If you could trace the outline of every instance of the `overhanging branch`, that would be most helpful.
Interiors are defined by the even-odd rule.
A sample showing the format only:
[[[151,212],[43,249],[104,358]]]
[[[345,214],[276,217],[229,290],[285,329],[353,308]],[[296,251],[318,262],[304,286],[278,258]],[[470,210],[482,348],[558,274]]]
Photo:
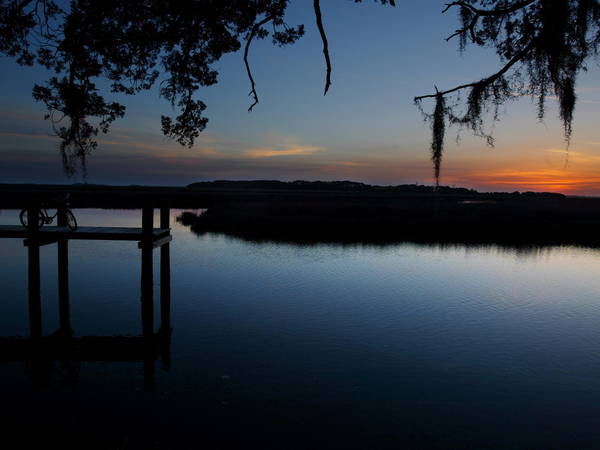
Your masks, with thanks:
[[[445,9],[441,12],[443,13],[447,12],[450,8],[454,6],[458,6],[466,8],[470,10],[478,16],[497,16],[502,15],[509,14],[525,7],[531,4],[535,3],[540,0],[524,0],[506,8],[494,9],[490,10],[486,10],[477,8],[470,4],[464,1],[454,1],[450,3],[447,3]]]
[[[313,3],[317,26],[319,30],[323,44],[323,51],[326,64],[326,78],[324,91],[324,95],[326,95],[331,85],[331,70],[332,72],[330,57],[328,47],[328,43],[322,21],[322,17],[319,0],[314,0]]]
[[[499,71],[488,77],[478,81],[457,86],[451,89],[445,91],[441,91],[431,94],[414,97],[414,101],[418,102],[423,99],[428,98],[436,98],[440,95],[444,96],[445,95],[464,89],[478,87],[483,87],[491,84],[503,75],[517,63],[526,57],[529,52],[534,46],[534,42],[531,42],[508,61]]]
[[[494,9],[490,10],[485,10],[476,8],[471,4],[464,1],[456,1],[446,4],[446,6],[442,13],[447,12],[452,6],[457,6],[465,8],[471,11],[473,15],[468,25],[466,25],[462,28],[458,29],[444,40],[448,41],[457,36],[459,36],[469,32],[472,42],[479,43],[478,39],[475,32],[475,28],[480,18],[486,16],[498,16],[510,14],[540,0],[524,0],[513,5],[507,8]]]
[[[465,33],[468,31],[470,32],[472,41],[477,43],[477,38],[474,31],[476,25],[478,21],[480,16],[476,15],[474,15],[472,19],[468,25],[463,28],[459,29],[458,29],[452,34],[445,39],[447,42],[451,40],[453,38],[460,35]]]
[[[273,18],[272,16],[268,16],[255,24],[252,29],[246,41],[243,58],[249,80],[251,84],[251,90],[249,95],[253,97],[253,102],[248,109],[250,113],[255,105],[256,106],[259,102],[258,95],[256,89],[256,84],[252,74],[248,59],[249,51],[250,46],[253,39],[256,35],[260,27],[272,20]]]

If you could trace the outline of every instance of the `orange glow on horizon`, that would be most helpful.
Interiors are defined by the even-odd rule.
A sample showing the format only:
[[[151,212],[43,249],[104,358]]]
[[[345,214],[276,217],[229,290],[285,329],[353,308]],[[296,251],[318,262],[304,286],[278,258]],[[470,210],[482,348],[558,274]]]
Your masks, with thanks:
[[[491,190],[518,191],[558,192],[568,194],[584,194],[591,195],[600,193],[600,177],[587,173],[567,170],[545,169],[538,170],[492,170],[485,173],[478,172],[446,177],[443,184],[466,185],[476,186],[480,189],[489,187]]]

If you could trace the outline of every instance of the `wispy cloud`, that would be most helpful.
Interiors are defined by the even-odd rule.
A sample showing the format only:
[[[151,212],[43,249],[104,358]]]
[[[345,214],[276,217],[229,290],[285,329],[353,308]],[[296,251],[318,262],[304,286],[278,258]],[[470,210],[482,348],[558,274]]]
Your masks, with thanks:
[[[29,133],[9,132],[0,132],[0,136],[25,138],[40,139],[55,141],[58,141],[58,137],[53,135],[34,133]]]
[[[331,164],[334,165],[342,166],[347,167],[363,167],[368,165],[369,164],[365,162],[349,161],[332,161]]]
[[[569,166],[571,163],[575,163],[594,164],[592,163],[600,164],[600,155],[592,154],[580,151],[569,150],[561,149],[546,149],[545,151],[546,153],[557,154],[562,156],[568,158],[569,162]]]
[[[265,147],[253,148],[243,152],[243,155],[251,158],[266,158],[288,156],[292,156],[311,155],[323,150],[323,147],[314,146],[296,145],[297,146]]]

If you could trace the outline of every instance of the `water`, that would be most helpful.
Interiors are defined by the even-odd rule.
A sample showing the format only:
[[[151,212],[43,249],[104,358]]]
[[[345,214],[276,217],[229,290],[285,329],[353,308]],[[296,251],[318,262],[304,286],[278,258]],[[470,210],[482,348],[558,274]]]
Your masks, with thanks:
[[[41,385],[35,364],[26,358],[0,362],[1,423],[24,439],[41,438],[43,442],[83,448],[572,448],[599,448],[600,434],[600,251],[573,247],[526,249],[402,244],[387,246],[292,245],[273,243],[253,243],[213,234],[197,236],[175,221],[174,210],[171,250],[171,364],[158,357],[152,385],[149,389],[142,361],[66,361],[69,372],[57,360],[48,365]],[[75,336],[140,336],[140,252],[133,242],[69,241],[70,320]],[[1,239],[0,244],[0,336],[28,336],[27,251],[20,239]],[[43,334],[50,334],[59,328],[56,244],[41,247]],[[140,211],[75,210],[79,225],[140,226]],[[160,323],[159,251],[154,252],[155,325]],[[0,224],[17,224],[17,211],[2,211]]]

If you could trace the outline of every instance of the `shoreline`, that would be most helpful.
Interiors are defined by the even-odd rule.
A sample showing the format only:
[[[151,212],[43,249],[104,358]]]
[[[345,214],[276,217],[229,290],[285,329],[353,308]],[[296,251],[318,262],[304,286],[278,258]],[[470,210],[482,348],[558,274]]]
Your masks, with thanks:
[[[33,201],[55,197],[67,191],[71,192],[70,203],[72,208],[137,208],[149,205],[156,207],[166,205],[179,209],[207,209],[204,214],[183,213],[181,222],[197,234],[216,232],[248,240],[300,243],[393,243],[397,242],[491,244],[518,246],[553,245],[600,246],[600,238],[597,232],[600,226],[600,198],[572,197],[550,193],[481,193],[468,189],[443,187],[436,191],[427,186],[410,185],[382,187],[349,182],[219,182],[195,183],[187,187],[115,186],[89,185],[0,185],[0,209],[18,209]]]

